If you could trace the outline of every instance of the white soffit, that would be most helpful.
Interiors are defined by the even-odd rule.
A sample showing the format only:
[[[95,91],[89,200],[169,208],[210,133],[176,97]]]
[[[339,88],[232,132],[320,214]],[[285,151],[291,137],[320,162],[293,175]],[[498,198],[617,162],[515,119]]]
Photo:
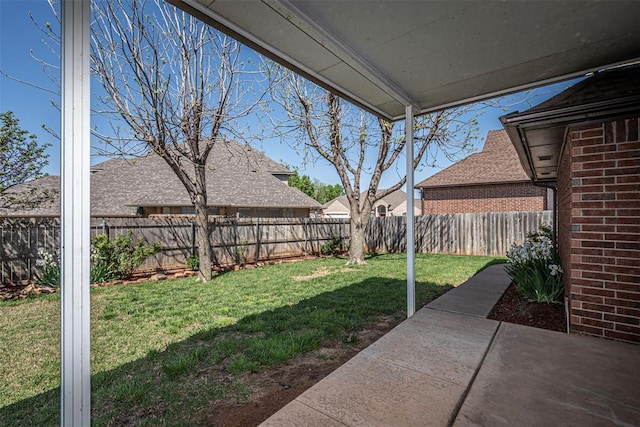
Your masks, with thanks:
[[[413,105],[417,114],[576,76],[640,57],[640,32],[638,28],[640,1],[351,1],[340,0],[168,0],[276,60],[378,115],[395,120],[404,116],[406,105]]]

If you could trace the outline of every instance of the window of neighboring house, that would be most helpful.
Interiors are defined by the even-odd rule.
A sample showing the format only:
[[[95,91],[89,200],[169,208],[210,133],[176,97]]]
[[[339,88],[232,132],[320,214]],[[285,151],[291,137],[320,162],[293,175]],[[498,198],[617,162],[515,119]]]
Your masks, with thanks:
[[[180,214],[189,215],[194,215],[195,213],[195,208],[192,206],[188,206],[186,207],[181,207],[180,210]]]
[[[178,214],[180,213],[180,208],[172,207],[162,207],[161,209],[161,213],[165,215]]]
[[[385,217],[387,214],[387,210],[386,206],[381,205],[377,207],[377,215],[375,216],[381,217]]]
[[[285,218],[291,218],[294,216],[293,213],[293,209],[289,208],[284,208],[286,209],[283,209],[282,217]]]
[[[219,207],[209,207],[208,210],[208,215],[219,215]]]

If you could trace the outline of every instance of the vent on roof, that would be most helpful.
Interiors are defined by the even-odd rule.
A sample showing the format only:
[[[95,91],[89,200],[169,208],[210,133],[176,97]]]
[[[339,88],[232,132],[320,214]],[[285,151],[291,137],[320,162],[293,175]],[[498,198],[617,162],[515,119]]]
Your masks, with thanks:
[[[544,156],[539,156],[539,160],[541,161],[545,161],[550,160],[554,157],[551,155],[542,155]]]

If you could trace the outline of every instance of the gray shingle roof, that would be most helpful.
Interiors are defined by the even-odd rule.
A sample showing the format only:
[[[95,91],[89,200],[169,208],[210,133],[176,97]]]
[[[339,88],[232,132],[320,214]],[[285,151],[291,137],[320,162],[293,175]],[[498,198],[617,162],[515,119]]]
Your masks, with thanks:
[[[518,182],[530,182],[522,167],[515,150],[505,130],[494,130],[488,132],[484,147],[481,152],[473,154],[424,180],[416,185],[415,188],[486,184],[495,183]]]
[[[289,170],[249,146],[229,141],[220,141],[214,145],[206,171],[208,205],[213,206],[289,208],[320,208],[320,204],[297,189],[291,188],[272,174],[291,174]],[[135,216],[137,206],[190,206],[192,203],[182,183],[163,159],[156,154],[152,153],[144,157],[133,159],[111,159],[93,166],[91,178],[91,216]],[[59,201],[57,207],[52,215],[59,215]]]
[[[59,195],[60,185],[60,176],[48,175],[11,188],[8,192],[15,193],[29,192],[31,189],[36,188],[40,191],[47,191],[53,193],[52,199],[42,203],[36,207],[28,210],[18,210],[0,209],[0,216],[23,216],[46,217],[55,216],[59,215],[60,209],[60,199]]]

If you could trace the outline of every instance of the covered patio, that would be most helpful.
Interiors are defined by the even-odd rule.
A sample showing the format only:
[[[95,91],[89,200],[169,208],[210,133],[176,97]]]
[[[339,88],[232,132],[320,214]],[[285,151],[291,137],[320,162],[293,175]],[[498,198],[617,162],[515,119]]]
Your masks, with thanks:
[[[636,366],[640,356],[640,346],[590,337],[567,334],[490,320],[486,317],[510,283],[502,265],[493,265],[429,304],[290,403],[261,425],[270,427],[301,426],[549,426],[556,425],[579,426],[635,426],[640,418],[640,396],[637,392],[640,376]]]
[[[405,120],[405,129],[412,130],[413,116],[592,73],[605,68],[633,62],[640,58],[640,34],[637,30],[640,3],[634,1],[478,2],[404,2],[376,1],[368,2],[267,0],[251,2],[196,0],[169,0],[174,4],[374,114],[390,120]],[[89,1],[64,0],[63,4],[62,89],[62,216],[63,226],[62,283],[62,424],[67,425],[88,425],[90,421],[89,347],[89,116]],[[412,216],[408,216],[407,313],[414,316],[414,225]],[[412,134],[409,130],[407,136],[407,188],[413,188]],[[414,197],[407,197],[407,211],[413,211]],[[491,339],[493,349],[498,346],[497,335]],[[484,360],[490,362],[490,352]],[[467,400],[473,397],[472,388]]]

